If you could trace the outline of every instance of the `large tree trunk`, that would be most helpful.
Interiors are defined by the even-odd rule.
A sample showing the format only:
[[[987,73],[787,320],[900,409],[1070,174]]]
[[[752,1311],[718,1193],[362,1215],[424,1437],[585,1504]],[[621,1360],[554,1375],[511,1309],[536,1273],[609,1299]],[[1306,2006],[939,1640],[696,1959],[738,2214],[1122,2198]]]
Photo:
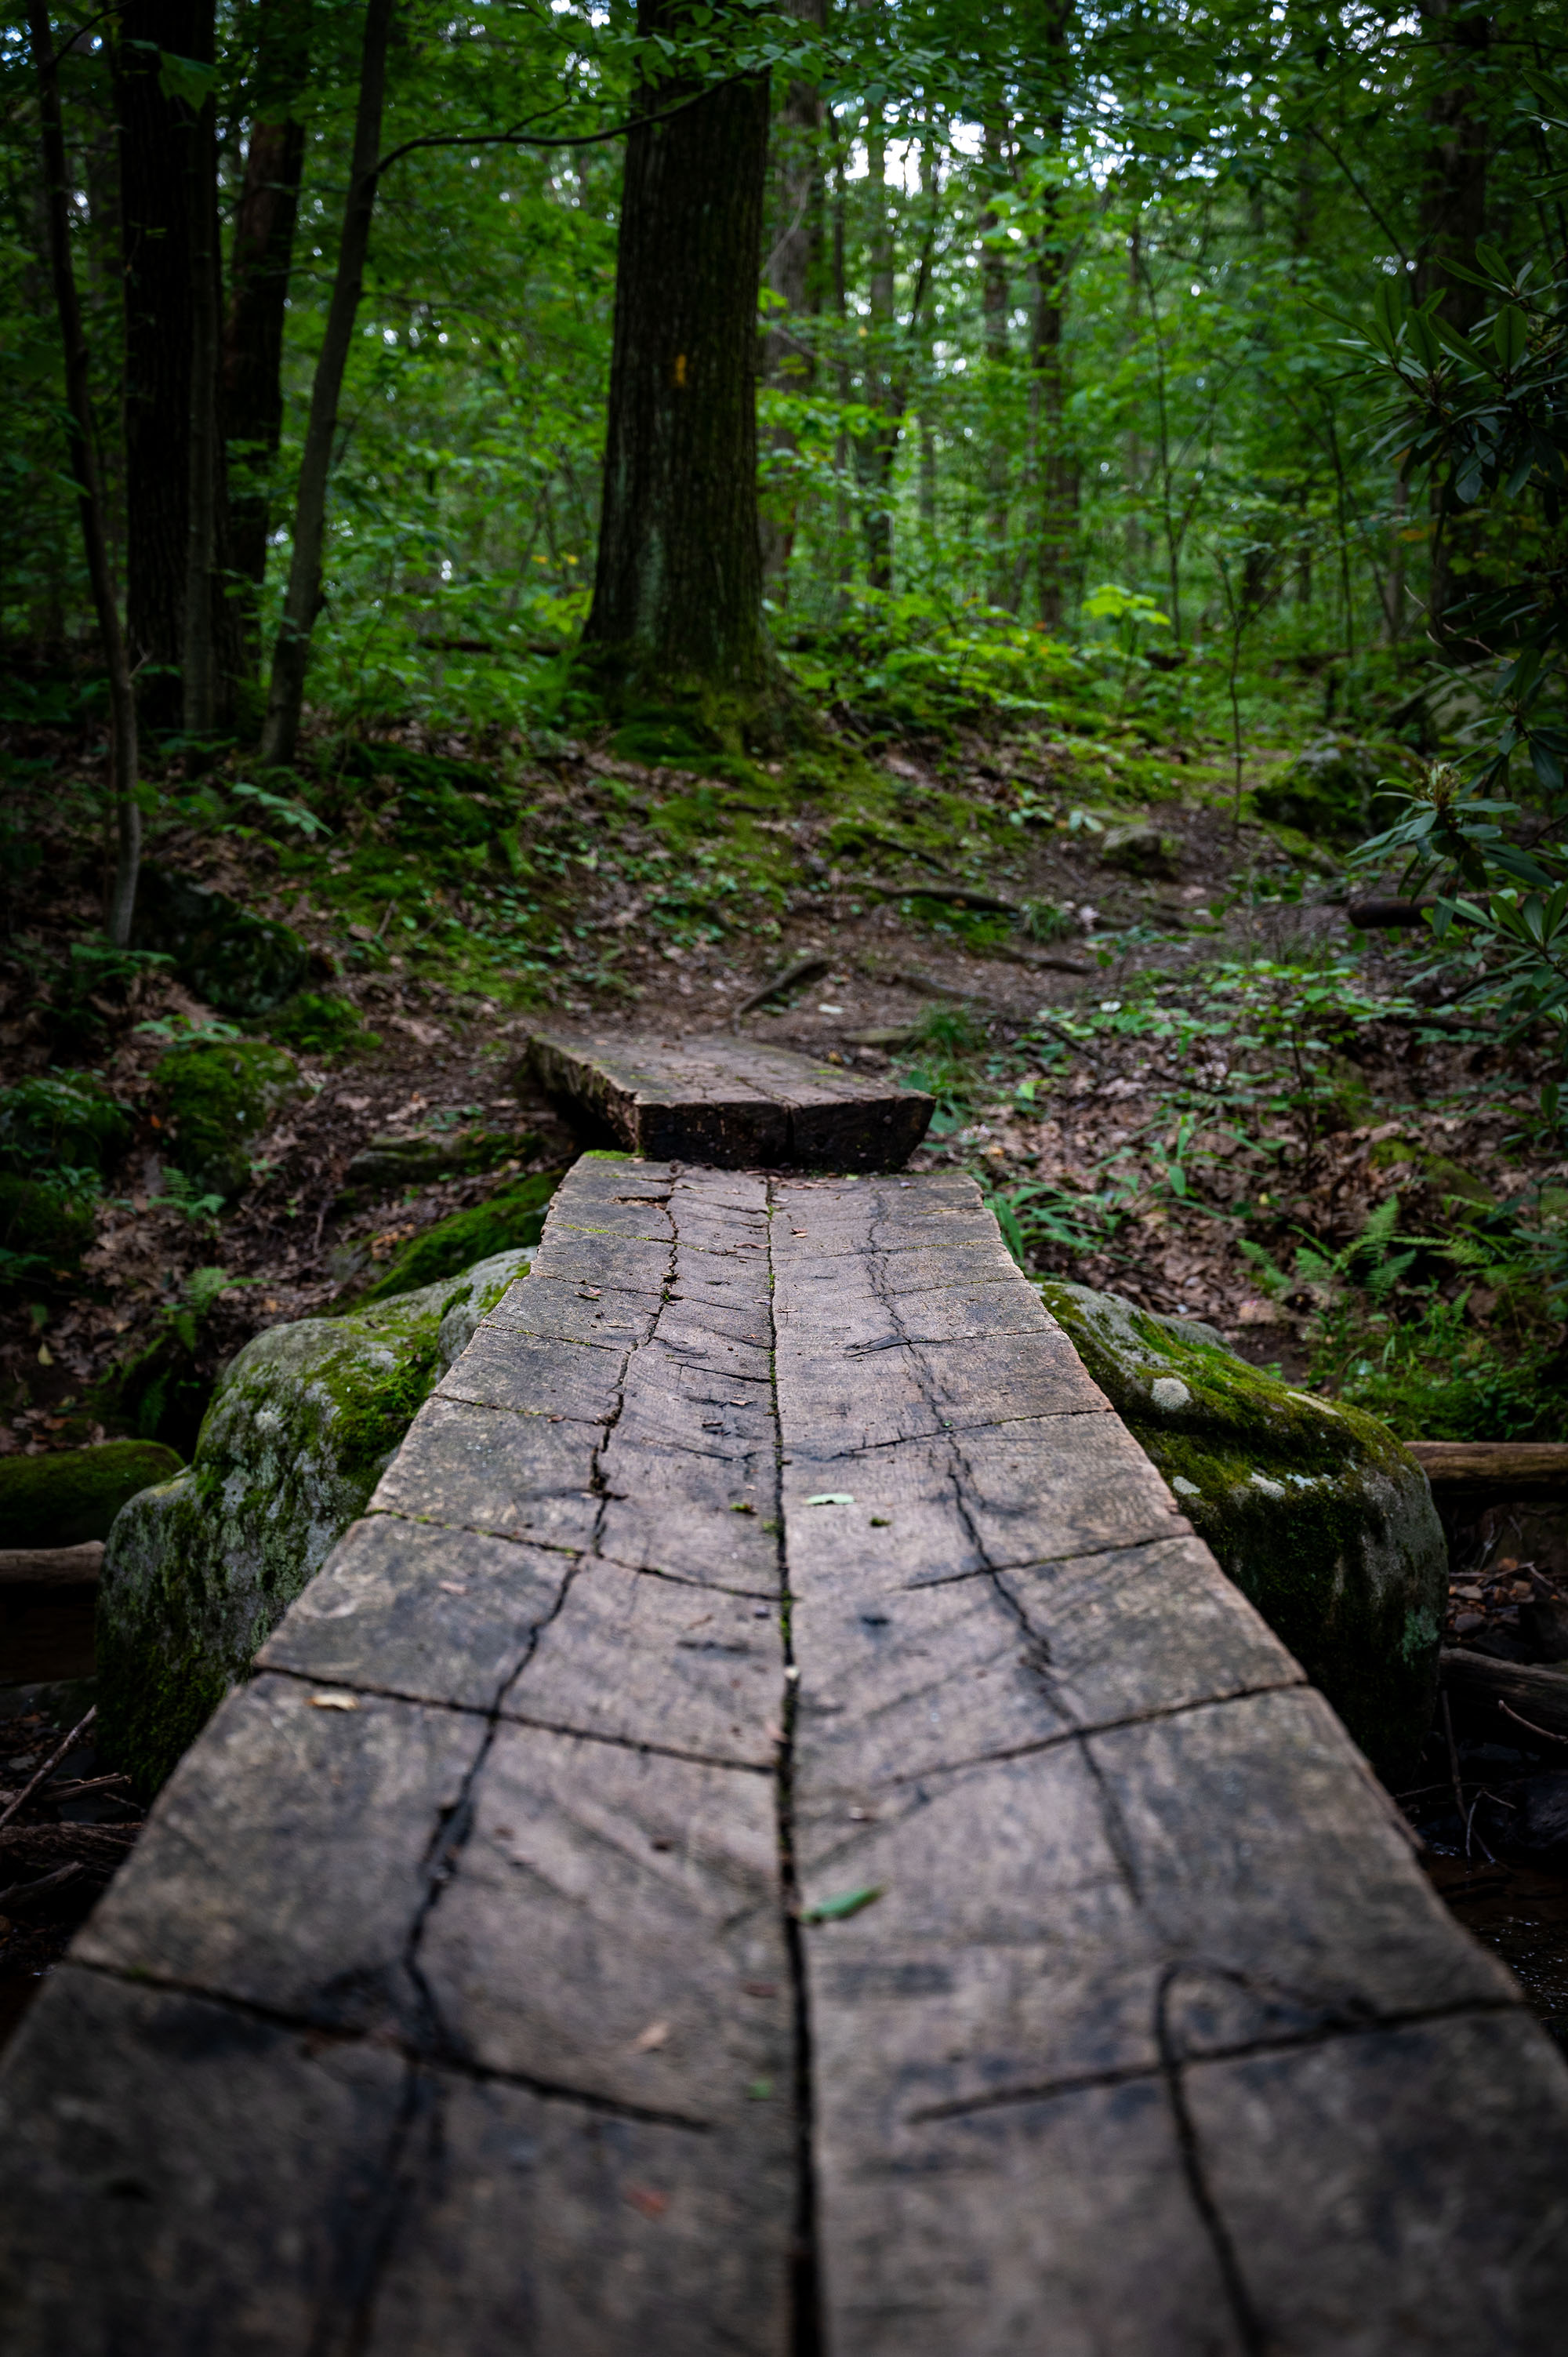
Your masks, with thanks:
[[[297,741],[313,629],[321,597],[328,489],[340,395],[361,289],[376,195],[390,33],[395,0],[369,0],[364,27],[357,115],[343,228],[328,319],[315,374],[296,496],[289,581],[274,659],[261,749],[263,760],[273,766],[292,763]]]
[[[777,229],[763,277],[785,308],[769,314],[763,350],[763,375],[771,389],[802,391],[814,381],[816,362],[815,345],[800,335],[798,322],[822,308],[823,203],[821,148],[823,104],[814,84],[791,81],[774,124],[774,180]],[[767,591],[782,604],[786,597],[789,564],[794,538],[797,497],[792,476],[788,474],[774,490],[761,522],[763,574]],[[787,0],[788,12],[820,28],[823,21],[823,0]],[[768,444],[787,468],[797,447],[797,437],[788,427],[774,427]]]
[[[725,742],[737,741],[759,716],[773,683],[761,612],[762,571],[756,482],[757,302],[769,113],[766,77],[733,80],[672,113],[690,91],[667,82],[648,99],[648,114],[628,134],[622,200],[602,511],[594,595],[580,651],[611,706],[680,707]],[[643,0],[639,24],[648,36],[665,29],[668,0]]]
[[[121,213],[125,301],[124,496],[127,550],[127,632],[143,715],[154,726],[173,727],[180,722],[186,591],[190,551],[188,422],[191,414],[192,292],[190,174],[196,162],[192,112],[162,86],[161,53],[198,61],[212,56],[213,0],[124,0],[113,46],[121,147]]]
[[[256,658],[256,597],[264,580],[271,508],[271,477],[279,447],[284,405],[281,375],[285,322],[305,145],[304,124],[290,113],[307,79],[312,0],[263,0],[245,169],[234,221],[222,358],[221,417],[231,466],[241,471],[230,490],[228,556],[232,574],[249,588],[242,602],[243,634],[252,666]]]
[[[70,252],[68,175],[57,67],[47,0],[28,0],[29,43],[38,82],[44,188],[51,272],[63,345],[69,451],[78,498],[91,586],[108,673],[111,716],[111,791],[115,819],[116,856],[106,927],[111,943],[123,949],[129,942],[139,872],[141,822],[138,796],[138,730],[131,669],[113,584],[95,454],[87,343],[82,326]]]

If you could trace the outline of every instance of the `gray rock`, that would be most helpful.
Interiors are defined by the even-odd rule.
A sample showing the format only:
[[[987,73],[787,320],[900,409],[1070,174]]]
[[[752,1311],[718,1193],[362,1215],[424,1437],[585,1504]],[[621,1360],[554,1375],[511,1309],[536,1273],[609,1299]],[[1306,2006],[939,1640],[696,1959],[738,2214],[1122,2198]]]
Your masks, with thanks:
[[[1098,848],[1101,866],[1138,877],[1171,879],[1178,874],[1182,846],[1179,838],[1151,824],[1144,823],[1110,829]]]
[[[102,1566],[97,1632],[102,1749],[147,1794],[156,1790],[231,1683],[244,1676],[257,1649],[365,1502],[426,1394],[467,1346],[482,1317],[531,1266],[532,1252],[514,1249],[454,1276],[347,1317],[302,1320],[260,1333],[238,1353],[214,1393],[189,1469],[133,1498],[113,1522]]]
[[[1424,1473],[1382,1423],[1360,1410],[1294,1389],[1234,1357],[1215,1331],[1198,1321],[1148,1313],[1118,1296],[1047,1279],[1038,1288],[1090,1372],[1137,1437],[1220,1563],[1306,1670],[1381,1773],[1399,1774],[1414,1758],[1432,1721],[1447,1579],[1447,1548]]]

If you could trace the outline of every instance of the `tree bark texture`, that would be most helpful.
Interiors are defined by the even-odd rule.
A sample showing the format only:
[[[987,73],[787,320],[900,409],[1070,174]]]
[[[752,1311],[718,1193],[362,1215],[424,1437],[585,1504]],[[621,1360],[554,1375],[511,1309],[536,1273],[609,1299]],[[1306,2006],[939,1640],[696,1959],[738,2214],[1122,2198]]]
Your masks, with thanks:
[[[740,729],[771,679],[761,611],[762,566],[757,497],[757,305],[769,112],[767,79],[753,76],[723,84],[673,115],[687,91],[667,83],[649,98],[646,116],[628,134],[619,239],[603,500],[594,596],[582,648],[613,705],[691,706],[726,737]],[[645,0],[639,22],[649,35],[662,27],[662,0]]]
[[[219,525],[220,457],[218,400],[220,291],[217,225],[217,163],[214,105],[209,98],[196,114],[190,129],[192,155],[187,187],[190,208],[191,320],[190,405],[188,434],[188,518],[182,658],[182,726],[188,736],[208,736],[215,726],[218,705],[217,650]]]
[[[115,823],[116,855],[106,929],[112,944],[122,949],[129,943],[140,862],[141,818],[138,798],[138,730],[131,669],[111,567],[94,444],[87,346],[71,261],[67,165],[57,65],[47,0],[28,0],[29,43],[38,81],[43,175],[51,272],[63,345],[69,451],[78,498],[91,591],[109,677],[111,721],[111,790]]]
[[[1492,134],[1478,78],[1492,35],[1491,19],[1457,0],[1422,0],[1421,15],[1427,36],[1435,45],[1439,85],[1427,105],[1429,141],[1421,207],[1422,247],[1416,284],[1419,297],[1442,288],[1441,312],[1449,327],[1466,335],[1489,306],[1487,293],[1445,268],[1454,260],[1474,268],[1476,241],[1486,233],[1487,169]],[[1448,613],[1455,597],[1453,530],[1459,515],[1443,510],[1441,491],[1434,486],[1428,621],[1440,640],[1449,635]]]
[[[212,0],[124,0],[113,46],[121,147],[121,210],[125,304],[125,392],[124,404],[127,632],[144,717],[156,726],[174,727],[180,720],[185,599],[189,555],[189,456],[193,283],[190,245],[193,118],[160,81],[161,52],[199,60],[212,56]]]
[[[768,287],[785,307],[770,315],[764,340],[763,375],[771,389],[801,391],[815,380],[815,346],[799,332],[799,323],[821,308],[823,231],[823,192],[821,147],[823,106],[814,84],[791,81],[774,121],[772,158],[776,231],[763,274]],[[783,602],[795,530],[797,498],[789,465],[799,443],[789,428],[777,425],[768,436],[770,447],[785,469],[760,520],[764,580],[770,593]],[[823,0],[786,0],[789,13],[821,29],[823,20]]]
[[[313,382],[295,505],[290,576],[274,658],[261,751],[263,761],[279,766],[292,762],[297,741],[313,628],[321,598],[328,490],[341,389],[360,295],[377,189],[388,50],[395,0],[369,0],[365,19],[357,114],[348,195],[328,316]]]
[[[991,410],[986,462],[988,528],[992,554],[991,601],[1000,608],[1013,603],[1012,570],[1008,556],[1009,503],[1011,457],[1002,414],[1010,354],[1009,324],[1010,292],[1006,256],[999,239],[999,218],[989,202],[982,217],[983,339],[988,365],[987,379]],[[985,122],[983,133],[984,170],[989,189],[1000,191],[1005,178],[1004,137],[1002,124],[993,115]]]
[[[221,417],[231,462],[243,468],[242,482],[231,482],[229,503],[229,560],[234,574],[255,592],[263,583],[271,512],[270,479],[279,447],[284,405],[281,375],[285,320],[305,146],[305,126],[289,112],[308,77],[311,0],[263,0],[246,167],[234,220],[222,358]],[[255,615],[253,595],[244,605],[246,636],[254,644]]]

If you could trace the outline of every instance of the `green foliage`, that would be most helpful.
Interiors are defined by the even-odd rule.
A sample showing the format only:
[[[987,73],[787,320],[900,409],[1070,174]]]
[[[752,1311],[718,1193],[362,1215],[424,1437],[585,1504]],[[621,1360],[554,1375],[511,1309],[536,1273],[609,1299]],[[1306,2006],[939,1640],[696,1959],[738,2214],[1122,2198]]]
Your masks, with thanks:
[[[108,1089],[92,1075],[64,1071],[34,1077],[0,1092],[0,1168],[21,1171],[90,1171],[99,1177],[130,1146],[132,1123]]]
[[[12,1174],[0,1174],[0,1290],[71,1279],[78,1272],[81,1254],[93,1241],[94,1222],[91,1201],[65,1187]]]

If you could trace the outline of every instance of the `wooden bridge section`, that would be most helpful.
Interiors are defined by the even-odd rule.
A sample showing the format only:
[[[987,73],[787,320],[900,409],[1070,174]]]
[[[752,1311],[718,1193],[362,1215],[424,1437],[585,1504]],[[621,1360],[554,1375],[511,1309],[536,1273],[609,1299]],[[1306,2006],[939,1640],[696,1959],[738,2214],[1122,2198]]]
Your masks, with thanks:
[[[1215,1564],[1012,1262],[971,1182],[956,1178],[771,1176],[588,1155],[560,1191],[538,1255],[420,1414],[373,1500],[175,1775],[142,1842],[20,2033],[0,2083],[0,2307],[7,2357],[1260,2357],[1558,2350],[1568,2280],[1568,2074],[1505,1973],[1458,1931],[1426,1885],[1400,1822],[1326,1707]]]

